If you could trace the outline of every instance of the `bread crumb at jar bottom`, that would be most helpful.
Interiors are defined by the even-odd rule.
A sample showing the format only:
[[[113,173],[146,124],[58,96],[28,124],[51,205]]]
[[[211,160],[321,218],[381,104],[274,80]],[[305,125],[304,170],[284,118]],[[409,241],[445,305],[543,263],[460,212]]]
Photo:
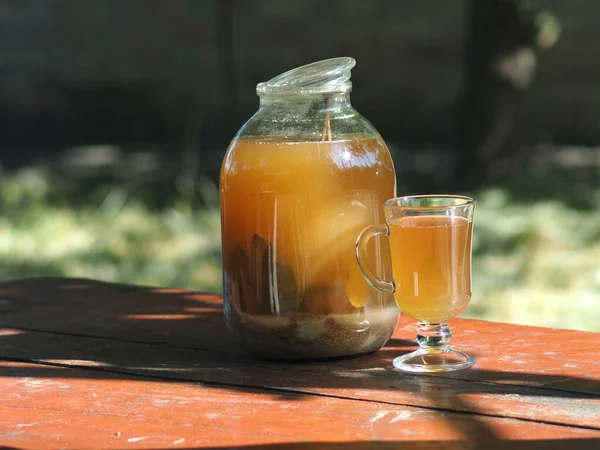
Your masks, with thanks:
[[[392,308],[370,312],[343,314],[314,314],[290,313],[278,316],[246,314],[229,307],[226,312],[227,324],[241,346],[249,353],[260,358],[290,360],[298,360],[332,358],[363,354],[377,351],[384,345],[394,332],[398,318],[398,311]]]

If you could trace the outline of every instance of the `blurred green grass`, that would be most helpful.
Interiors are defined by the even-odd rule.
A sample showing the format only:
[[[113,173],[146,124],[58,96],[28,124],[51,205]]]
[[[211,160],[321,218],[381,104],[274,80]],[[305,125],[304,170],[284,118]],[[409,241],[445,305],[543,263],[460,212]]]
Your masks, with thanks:
[[[104,185],[88,192],[88,200],[79,198],[76,205],[57,185],[61,184],[41,168],[29,168],[3,176],[0,185],[0,279],[45,275],[96,278],[106,281],[170,287],[194,287],[202,290],[221,291],[220,222],[218,209],[213,208],[192,212],[187,204],[175,204],[169,207],[154,208],[138,198],[131,198],[123,187],[115,186],[109,189]]]
[[[474,230],[473,295],[472,301],[464,317],[477,317],[514,323],[596,331],[600,331],[600,208],[575,209],[555,200],[518,203],[501,188],[489,188],[477,194],[478,203]],[[599,190],[587,193],[600,199]]]
[[[148,202],[148,190],[158,186],[137,187],[136,194],[121,183],[107,182],[96,188],[80,190],[76,202],[64,179],[41,167],[30,167],[1,175],[0,184],[0,280],[45,275],[94,278],[108,281],[169,287],[183,287],[221,292],[220,223],[218,209],[214,202],[199,209],[176,195],[158,205]],[[600,331],[600,189],[588,191],[588,208],[577,208],[559,200],[517,201],[506,187],[490,187],[475,193],[478,200],[474,242],[474,295],[470,306],[463,316],[553,327]]]

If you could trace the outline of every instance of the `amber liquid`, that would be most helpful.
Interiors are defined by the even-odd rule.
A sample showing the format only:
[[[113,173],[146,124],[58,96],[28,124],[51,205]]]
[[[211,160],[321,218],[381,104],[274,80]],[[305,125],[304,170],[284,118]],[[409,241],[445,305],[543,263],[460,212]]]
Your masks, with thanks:
[[[260,139],[241,138],[232,143],[225,158],[221,175],[221,206],[225,295],[229,297],[237,310],[251,314],[281,314],[299,312],[323,314],[351,312],[357,308],[363,308],[368,300],[379,295],[366,284],[357,266],[354,251],[355,236],[368,224],[383,222],[382,202],[395,195],[395,172],[387,149],[381,138],[364,138],[360,136],[349,136],[345,140],[291,142],[282,138]],[[379,265],[379,274],[384,276],[383,262],[390,261],[386,246],[375,243],[372,249],[370,264]]]
[[[440,323],[458,315],[467,307],[471,296],[471,250],[472,224],[462,217],[444,216],[413,216],[402,218],[390,224],[390,242],[392,257],[393,278],[397,286],[395,299],[403,314],[423,322],[432,323]]]

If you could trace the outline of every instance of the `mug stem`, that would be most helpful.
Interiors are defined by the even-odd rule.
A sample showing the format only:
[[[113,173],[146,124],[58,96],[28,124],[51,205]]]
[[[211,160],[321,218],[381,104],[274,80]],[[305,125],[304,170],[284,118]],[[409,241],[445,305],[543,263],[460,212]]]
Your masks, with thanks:
[[[421,349],[427,349],[433,351],[446,350],[452,337],[452,332],[446,323],[435,323],[431,324],[429,323],[419,322],[416,340]]]
[[[452,349],[449,344],[452,336],[449,326],[445,323],[432,324],[419,322],[417,334],[417,342],[419,346],[418,350],[412,352],[396,358],[393,361],[393,367],[398,370],[405,372],[416,373],[426,373],[445,372],[466,369],[474,365],[476,361],[475,356],[457,351]]]

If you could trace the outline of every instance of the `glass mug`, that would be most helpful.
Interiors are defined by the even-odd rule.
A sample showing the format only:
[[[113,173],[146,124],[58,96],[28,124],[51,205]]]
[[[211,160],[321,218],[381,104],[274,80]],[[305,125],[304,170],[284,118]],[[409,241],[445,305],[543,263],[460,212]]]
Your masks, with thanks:
[[[418,195],[391,199],[384,202],[386,225],[370,225],[361,232],[356,241],[356,256],[360,270],[369,284],[376,289],[393,294],[396,302],[402,313],[418,321],[417,341],[419,349],[411,353],[395,358],[392,365],[397,369],[408,372],[442,372],[470,368],[475,362],[475,357],[452,349],[449,344],[452,335],[446,320],[457,316],[465,310],[471,298],[471,269],[473,221],[475,202],[471,197],[448,195]],[[370,238],[377,235],[389,236],[392,261],[393,282],[378,279],[367,263],[367,246]]]

